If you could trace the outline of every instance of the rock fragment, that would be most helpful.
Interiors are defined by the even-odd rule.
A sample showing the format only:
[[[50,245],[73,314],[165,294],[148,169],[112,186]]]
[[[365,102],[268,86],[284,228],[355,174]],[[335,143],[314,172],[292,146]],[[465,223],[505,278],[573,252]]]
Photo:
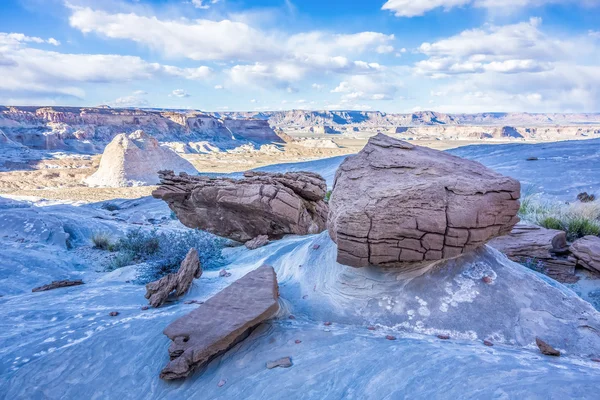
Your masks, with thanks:
[[[270,361],[266,363],[266,368],[269,369],[273,369],[279,367],[284,368],[288,368],[292,366],[293,364],[290,357],[284,357],[274,361]]]
[[[536,344],[541,352],[542,354],[552,356],[559,356],[561,355],[560,351],[557,350],[550,345],[539,338],[536,337]]]
[[[279,307],[278,302],[278,288],[275,270],[269,266],[262,266],[241,278],[230,285],[188,314],[174,321],[164,330],[164,334],[172,340],[169,351],[171,361],[161,371],[160,378],[168,380],[183,378],[189,376],[195,368],[203,365],[247,337],[256,326],[276,313]]]
[[[587,269],[593,272],[600,273],[600,237],[589,235],[575,241],[570,248],[572,254],[572,258],[577,264],[577,265]]]
[[[38,292],[51,290],[59,288],[67,287],[76,286],[84,284],[85,283],[81,280],[63,280],[59,281],[54,281],[49,284],[48,284],[32,289],[32,292]]]
[[[268,244],[269,242],[269,237],[266,235],[260,235],[250,240],[245,243],[245,247],[249,249],[250,250],[254,250],[264,246]]]
[[[161,306],[172,292],[175,292],[175,296],[179,297],[187,293],[194,279],[199,278],[202,274],[202,270],[196,248],[190,248],[177,273],[171,273],[156,281],[147,284],[145,298],[149,299],[150,306],[157,308]]]

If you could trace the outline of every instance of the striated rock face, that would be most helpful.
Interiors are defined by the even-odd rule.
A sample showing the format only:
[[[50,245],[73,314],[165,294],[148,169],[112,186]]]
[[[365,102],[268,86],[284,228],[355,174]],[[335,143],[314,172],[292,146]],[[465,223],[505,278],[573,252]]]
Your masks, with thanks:
[[[600,273],[600,237],[590,235],[577,240],[572,244],[570,248],[572,255],[579,266],[583,267],[592,271]]]
[[[328,208],[324,200],[327,188],[325,180],[317,174],[306,172],[275,174],[252,172],[246,172],[243,179],[192,177],[185,174],[176,175],[171,171],[160,171],[161,185],[152,195],[166,201],[182,223],[188,227],[200,229],[241,242],[245,242],[264,234],[273,239],[278,239],[287,234],[297,234],[302,235],[319,233],[326,229]]]
[[[380,134],[369,140],[366,147],[355,156],[348,157],[338,169],[331,198],[328,222],[329,234],[338,246],[338,262],[355,267],[375,266],[404,267],[411,263],[451,258],[475,249],[494,237],[508,234],[519,220],[516,215],[519,208],[520,185],[518,181],[491,171],[479,163],[459,158],[443,152],[417,146]]]
[[[262,266],[246,275],[215,295],[195,310],[171,323],[163,332],[174,342],[169,346],[170,361],[161,372],[160,377],[169,380],[183,378],[191,374],[193,370],[209,361],[214,357],[224,352],[248,336],[253,328],[276,313],[278,309],[278,290],[277,279],[274,269],[269,266]]]
[[[193,165],[170,149],[160,146],[155,138],[141,131],[137,131],[129,135],[123,134],[117,135],[106,147],[102,156],[98,170],[84,181],[90,186],[117,187],[148,185],[159,183],[158,170],[164,168],[168,168],[178,172],[184,172],[196,175],[197,171]]]
[[[184,295],[189,289],[194,279],[201,278],[202,270],[196,248],[191,248],[182,263],[177,273],[171,273],[156,281],[147,284],[145,298],[149,299],[149,302],[152,307],[160,307],[167,299],[170,294],[174,291],[176,297]]]
[[[535,260],[539,265],[541,272],[561,282],[570,283],[577,281],[578,279],[575,275],[575,261],[566,256],[569,250],[565,232],[558,230],[546,229],[538,226],[526,224],[517,224],[513,229],[509,235],[495,238],[487,244],[503,253],[512,260],[521,263],[531,260]]]

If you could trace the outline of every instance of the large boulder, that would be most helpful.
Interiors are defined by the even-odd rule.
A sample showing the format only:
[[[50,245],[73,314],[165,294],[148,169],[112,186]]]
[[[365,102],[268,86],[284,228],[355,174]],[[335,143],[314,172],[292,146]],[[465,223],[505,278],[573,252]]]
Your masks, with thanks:
[[[495,237],[508,234],[519,219],[516,215],[519,208],[520,185],[518,181],[494,172],[477,162],[463,159],[444,152],[417,146],[380,134],[370,139],[364,150],[355,155],[347,158],[338,169],[331,198],[328,222],[329,233],[338,246],[337,262],[355,267],[374,265],[389,267],[407,267],[415,263],[451,258],[475,249]]]
[[[170,149],[161,146],[155,138],[141,131],[137,131],[129,135],[123,134],[117,135],[106,147],[102,156],[98,170],[92,175],[85,179],[85,183],[90,186],[107,187],[125,187],[130,186],[153,185],[159,183],[158,170],[163,169],[169,169],[178,173],[183,172],[190,174],[198,174],[192,164]]]
[[[319,233],[326,229],[328,208],[324,200],[327,188],[325,180],[317,174],[306,172],[275,174],[252,172],[246,172],[243,179],[192,177],[185,174],[176,175],[171,171],[160,171],[161,185],[152,195],[166,201],[182,223],[188,227],[200,229],[244,243],[260,235],[266,235],[271,239],[277,239],[286,234],[297,234],[302,235]]]
[[[194,369],[201,366],[247,337],[256,326],[276,313],[279,309],[277,277],[273,268],[269,266],[262,266],[246,275],[209,299],[192,312],[178,319],[172,323],[164,330],[164,334],[173,341],[169,348],[170,361],[160,373],[160,377],[167,380],[177,379],[186,377],[192,373]]]
[[[589,235],[575,241],[570,248],[572,255],[577,264],[578,265],[594,272],[600,273],[600,237]]]
[[[563,283],[572,283],[578,280],[575,274],[575,262],[572,258],[568,257],[569,247],[567,243],[566,235],[564,231],[549,229],[529,224],[517,224],[513,229],[510,234],[493,239],[487,244],[503,253],[512,260],[524,264],[534,264],[530,266]]]

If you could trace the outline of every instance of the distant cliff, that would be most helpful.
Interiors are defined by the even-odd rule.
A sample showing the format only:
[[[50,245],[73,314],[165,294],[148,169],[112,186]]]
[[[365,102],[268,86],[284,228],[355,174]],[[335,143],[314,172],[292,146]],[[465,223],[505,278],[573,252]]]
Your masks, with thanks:
[[[260,145],[280,141],[265,119],[232,119],[225,116],[221,117],[199,112],[151,111],[128,109],[114,109],[106,107],[87,108],[83,107],[8,107],[0,106],[0,128],[10,140],[35,149],[71,149],[81,151],[97,152],[103,150],[104,146],[118,134],[141,130],[152,135],[161,141],[205,141],[219,148],[233,148],[245,144]]]

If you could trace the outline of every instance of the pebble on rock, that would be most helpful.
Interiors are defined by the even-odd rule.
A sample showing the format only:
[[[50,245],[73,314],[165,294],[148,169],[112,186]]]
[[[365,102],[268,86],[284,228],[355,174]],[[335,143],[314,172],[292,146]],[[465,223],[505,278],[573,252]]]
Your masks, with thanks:
[[[493,281],[493,279],[492,278],[488,276],[484,276],[482,279],[483,282],[487,284],[491,284]]]
[[[145,310],[144,311],[149,309],[149,306],[143,306],[142,305],[141,310]]]
[[[268,361],[266,365],[267,369],[272,369],[278,367],[284,368],[288,368],[292,366],[293,365],[290,357],[283,357],[283,358],[273,361]]]
[[[220,271],[219,274],[220,277],[230,277],[231,275],[232,274],[227,271],[227,270],[224,269]]]
[[[385,337],[386,339],[391,341],[396,340],[396,337],[392,335],[388,335]]]
[[[224,386],[227,382],[227,380],[226,379],[222,379],[218,382],[217,386],[220,387]]]
[[[491,341],[487,340],[484,340],[483,343],[485,345],[489,347],[495,346],[494,345]]]
[[[331,326],[332,324],[332,323],[328,321],[323,323],[325,324],[323,325],[327,326]]]
[[[442,340],[449,340],[450,338],[450,336],[445,334],[444,334],[437,335],[438,338]]]
[[[295,344],[299,344],[303,342],[300,340],[295,340]]]
[[[294,320],[297,318],[293,315],[289,315],[288,319],[289,318],[290,320]]]
[[[318,250],[320,247],[320,245],[316,244],[312,246],[313,250]]]
[[[377,329],[373,326],[368,326],[367,329],[371,331],[373,331]]]
[[[536,344],[541,352],[542,354],[552,356],[559,356],[561,355],[560,351],[557,350],[550,345],[539,338],[536,337]]]
[[[114,312],[110,312],[109,315],[109,316],[114,317],[119,315],[120,313],[116,311],[112,311]]]

